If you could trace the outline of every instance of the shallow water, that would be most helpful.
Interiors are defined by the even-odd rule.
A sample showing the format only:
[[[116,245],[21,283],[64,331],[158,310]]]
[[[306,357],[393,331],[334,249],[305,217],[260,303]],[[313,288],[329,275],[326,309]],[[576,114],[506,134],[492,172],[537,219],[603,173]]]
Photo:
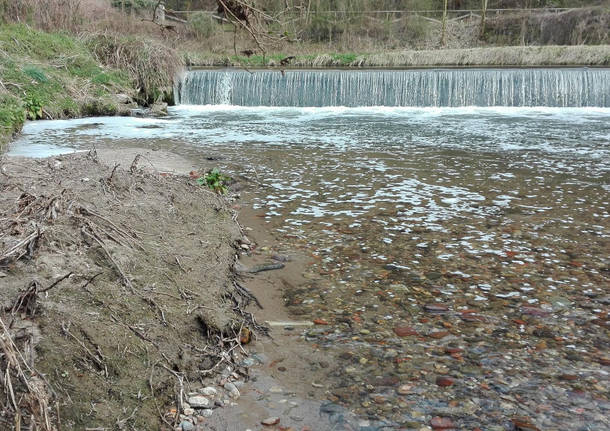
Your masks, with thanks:
[[[22,136],[10,146],[9,154],[38,156],[103,147],[133,146],[165,149],[261,182],[253,203],[275,233],[282,248],[304,249],[314,257],[314,263],[303,271],[311,283],[284,295],[290,311],[304,318],[328,321],[303,335],[334,358],[328,373],[328,398],[371,420],[411,427],[430,423],[432,416],[451,417],[458,428],[480,426],[505,430],[514,416],[524,416],[543,429],[608,429],[608,331],[610,223],[610,108],[516,108],[504,107],[420,108],[312,108],[219,106],[175,106],[168,117],[159,119],[103,118],[27,123]],[[439,383],[439,376],[454,379],[450,386]],[[396,327],[408,327],[410,335],[399,335]],[[410,386],[400,394],[395,393],[400,384]]]

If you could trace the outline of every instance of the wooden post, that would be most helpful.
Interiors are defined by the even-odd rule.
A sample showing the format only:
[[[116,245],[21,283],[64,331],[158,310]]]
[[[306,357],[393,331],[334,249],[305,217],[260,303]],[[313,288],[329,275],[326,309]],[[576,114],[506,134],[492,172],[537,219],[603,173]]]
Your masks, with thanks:
[[[445,46],[446,40],[446,26],[447,16],[448,0],[444,0],[444,4],[442,20],[441,40],[440,41],[441,46]]]
[[[486,13],[488,0],[482,0],[482,9],[480,34],[480,38],[484,38],[485,28]]]

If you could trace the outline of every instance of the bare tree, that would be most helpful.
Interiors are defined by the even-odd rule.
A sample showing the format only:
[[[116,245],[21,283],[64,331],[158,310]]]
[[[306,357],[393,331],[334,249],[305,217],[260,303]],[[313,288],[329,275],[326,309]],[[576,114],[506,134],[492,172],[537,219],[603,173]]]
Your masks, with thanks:
[[[480,37],[482,38],[484,37],[486,20],[486,16],[488,0],[482,0],[482,12],[481,16],[480,33]]]
[[[441,46],[444,46],[446,43],[446,28],[447,16],[448,0],[444,0],[443,12],[442,21],[441,37],[440,42]]]

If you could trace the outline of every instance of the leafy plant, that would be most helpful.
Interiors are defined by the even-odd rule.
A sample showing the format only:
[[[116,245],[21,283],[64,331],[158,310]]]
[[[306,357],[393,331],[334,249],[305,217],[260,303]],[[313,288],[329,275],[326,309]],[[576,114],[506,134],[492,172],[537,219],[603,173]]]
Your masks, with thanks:
[[[35,120],[43,117],[43,106],[41,101],[37,97],[33,96],[28,96],[25,101],[25,107],[27,118],[31,120]]]
[[[227,192],[227,187],[228,183],[232,178],[221,173],[218,168],[215,168],[210,171],[204,176],[198,178],[197,181],[200,185],[205,185],[212,190],[219,194],[223,194]]]

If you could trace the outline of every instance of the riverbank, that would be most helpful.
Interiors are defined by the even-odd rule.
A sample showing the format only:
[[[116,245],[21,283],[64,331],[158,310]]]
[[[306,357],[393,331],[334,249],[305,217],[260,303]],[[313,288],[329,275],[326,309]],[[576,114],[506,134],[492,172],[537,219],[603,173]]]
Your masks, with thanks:
[[[2,25],[0,32],[0,153],[11,137],[20,131],[25,120],[70,118],[107,115],[130,115],[137,107],[156,105],[156,110],[164,111],[163,102],[170,99],[173,77],[182,64],[174,51],[166,47],[161,48],[159,43],[136,38],[122,38],[101,34],[78,37],[63,33],[53,33],[36,30],[24,24]]]
[[[21,420],[21,427],[36,421],[38,429],[82,429],[117,425],[156,430],[178,422],[189,395],[201,388],[204,381],[239,360],[240,327],[256,328],[242,311],[250,298],[233,283],[235,255],[240,247],[241,232],[226,201],[189,178],[190,162],[170,153],[130,149],[53,157],[48,159],[4,158],[0,164],[1,178],[0,298],[2,310],[4,389],[9,388],[16,401],[2,404],[3,427]]]
[[[595,46],[519,46],[432,50],[406,50],[364,54],[318,54],[296,55],[283,64],[281,60],[291,57],[290,53],[275,53],[264,57],[260,55],[247,56],[229,56],[195,53],[185,53],[186,64],[191,67],[261,67],[294,68],[326,68],[330,67],[365,68],[415,68],[438,67],[506,67],[565,66],[610,66],[610,45],[597,45]]]

